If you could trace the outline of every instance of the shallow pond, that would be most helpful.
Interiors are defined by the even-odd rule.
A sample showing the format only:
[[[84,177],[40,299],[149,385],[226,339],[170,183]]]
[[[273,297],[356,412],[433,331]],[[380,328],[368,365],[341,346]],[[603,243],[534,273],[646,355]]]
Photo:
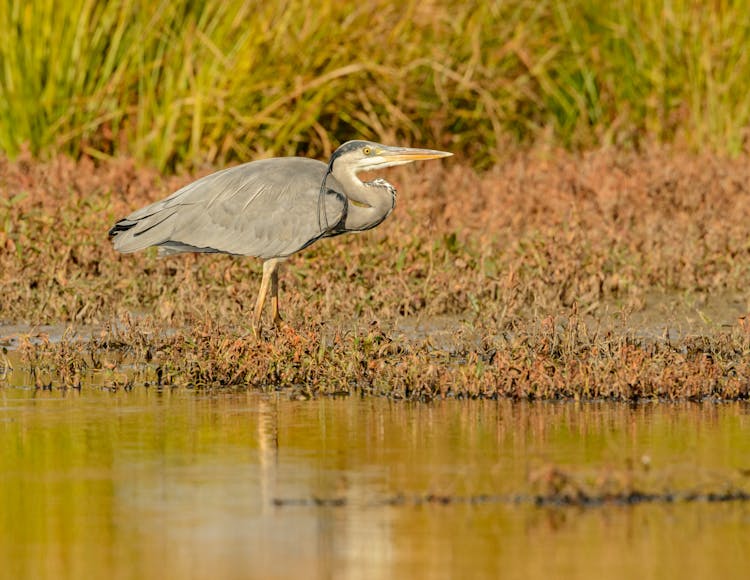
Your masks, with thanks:
[[[0,389],[0,557],[6,578],[412,578],[485,577],[526,578],[741,577],[750,569],[750,505],[747,501],[651,503],[589,507],[538,506],[528,499],[540,490],[534,478],[552,464],[596,485],[634,475],[656,490],[702,491],[745,482],[750,462],[750,408],[747,404],[701,405],[522,404],[456,401],[414,404],[355,398],[292,401],[282,395],[201,393],[140,388],[124,393],[85,387],[82,391],[43,391],[12,385]]]

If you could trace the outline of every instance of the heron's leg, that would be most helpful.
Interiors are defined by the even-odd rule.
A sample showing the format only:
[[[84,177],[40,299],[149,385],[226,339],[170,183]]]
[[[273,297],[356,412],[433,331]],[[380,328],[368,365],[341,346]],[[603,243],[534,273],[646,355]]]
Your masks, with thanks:
[[[253,327],[256,335],[262,327],[261,323],[262,311],[270,288],[272,297],[273,323],[274,325],[281,321],[281,318],[278,311],[278,267],[284,258],[273,258],[266,260],[263,264],[263,274],[260,288],[254,311]]]
[[[278,285],[278,268],[274,268],[271,275],[271,297],[272,315],[273,325],[279,325],[282,321],[279,310]]]
[[[262,312],[268,292],[271,279],[277,265],[276,260],[270,259],[272,260],[266,260],[263,264],[263,274],[258,296],[255,305],[253,321],[253,329],[256,334],[261,330],[261,322]]]

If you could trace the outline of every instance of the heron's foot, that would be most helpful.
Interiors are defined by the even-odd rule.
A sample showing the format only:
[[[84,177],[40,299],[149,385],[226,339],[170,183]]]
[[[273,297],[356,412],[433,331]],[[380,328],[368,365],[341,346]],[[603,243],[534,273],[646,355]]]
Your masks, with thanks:
[[[271,307],[272,323],[275,327],[279,327],[283,324],[283,320],[280,314],[280,312],[278,296],[274,295],[271,300]]]
[[[253,336],[257,339],[262,338],[264,334],[264,331],[271,332],[291,328],[278,313],[272,318],[270,325],[265,325],[260,321],[253,321],[252,326],[252,330]]]

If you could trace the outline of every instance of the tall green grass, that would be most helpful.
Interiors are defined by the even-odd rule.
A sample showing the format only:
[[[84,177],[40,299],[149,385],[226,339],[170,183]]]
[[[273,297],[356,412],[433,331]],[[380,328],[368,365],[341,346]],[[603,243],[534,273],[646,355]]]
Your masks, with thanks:
[[[731,154],[744,149],[750,116],[750,12],[747,1],[647,0],[524,0],[451,2],[447,0],[369,0],[361,3],[330,0],[255,0],[215,2],[206,0],[7,0],[0,4],[0,150],[13,155],[25,147],[42,157],[61,151],[98,157],[126,153],[161,168],[252,159],[255,155],[304,153],[326,155],[338,142],[354,136],[448,148],[468,155],[480,168],[498,159],[509,145],[543,140],[575,148],[601,144],[636,145],[645,140],[678,141]]]

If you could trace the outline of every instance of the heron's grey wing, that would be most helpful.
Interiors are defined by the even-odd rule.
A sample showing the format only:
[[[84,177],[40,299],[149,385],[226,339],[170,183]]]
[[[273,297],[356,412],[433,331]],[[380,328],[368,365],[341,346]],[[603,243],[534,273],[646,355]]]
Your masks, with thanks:
[[[332,193],[320,199],[320,187],[326,172],[327,165],[317,160],[290,157],[256,161],[215,173],[193,182],[164,199],[133,213],[116,224],[111,230],[116,250],[129,253],[150,246],[159,246],[168,253],[189,251],[220,252],[269,258],[287,256],[305,247],[326,233],[326,229],[334,226],[343,219],[346,209],[345,197]]]

